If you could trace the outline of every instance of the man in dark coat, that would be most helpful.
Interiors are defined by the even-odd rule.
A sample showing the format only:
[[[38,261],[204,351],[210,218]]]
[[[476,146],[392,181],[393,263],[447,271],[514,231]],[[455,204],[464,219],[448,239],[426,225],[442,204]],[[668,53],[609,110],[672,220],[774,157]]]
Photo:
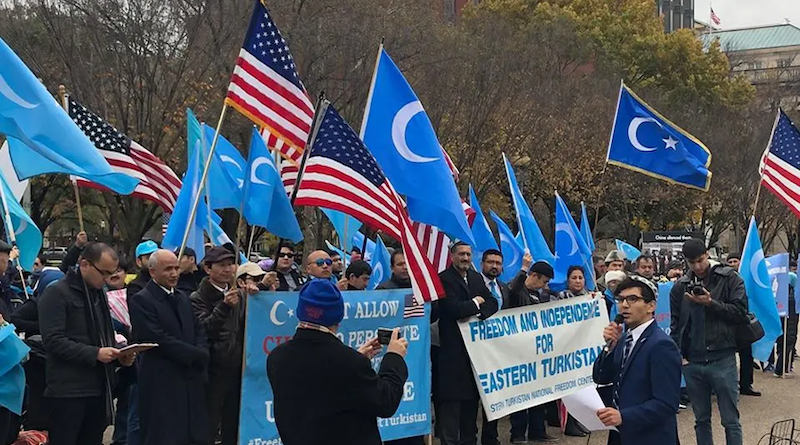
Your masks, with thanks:
[[[121,355],[115,344],[112,323],[107,298],[103,290],[106,278],[116,273],[118,266],[117,256],[113,249],[103,243],[89,243],[83,251],[77,267],[70,269],[64,279],[46,289],[39,301],[39,323],[47,356],[46,371],[47,388],[44,395],[49,398],[52,411],[48,441],[52,445],[102,445],[103,433],[113,418],[112,393],[114,371],[112,362],[118,361],[126,367],[133,363],[133,355]]]
[[[300,272],[295,262],[295,252],[291,245],[284,244],[280,247],[278,256],[275,260],[275,269],[279,281],[277,288],[278,291],[296,291],[305,283],[305,279]]]
[[[138,370],[138,381],[140,416],[140,436],[144,445],[180,445],[203,444],[208,441],[209,430],[205,394],[206,372],[209,356],[204,330],[192,311],[188,296],[176,289],[179,273],[178,258],[169,250],[158,250],[149,257],[148,265],[151,281],[128,301],[133,337],[137,343],[156,343],[160,346],[142,354]]]
[[[504,308],[512,308],[549,302],[550,294],[547,288],[549,281],[553,278],[554,274],[552,266],[545,262],[541,261],[533,263],[531,255],[526,253],[523,258],[521,270],[512,282],[510,291]],[[558,440],[546,433],[546,405],[541,405],[513,413],[510,417],[511,423],[511,443],[524,443],[528,441],[541,442],[550,442]]]
[[[377,286],[376,290],[410,288],[412,287],[406,264],[404,253],[401,249],[397,249],[392,252],[390,259],[392,275],[389,280],[384,281]]]
[[[405,360],[407,341],[399,336],[399,330],[395,328],[377,374],[372,368],[371,359],[382,349],[376,337],[357,351],[343,344],[335,335],[344,314],[344,303],[340,292],[330,280],[315,279],[309,282],[300,292],[296,313],[300,322],[293,339],[275,348],[267,358],[267,372],[274,395],[275,423],[284,445],[381,445],[381,440],[376,417],[388,418],[394,415],[401,401],[408,372]]]
[[[197,290],[199,284],[205,276],[205,272],[199,269],[196,263],[196,253],[193,248],[186,247],[180,259],[180,274],[176,288],[188,295]],[[178,247],[174,252],[175,255],[180,254]]]
[[[439,359],[433,375],[438,384],[439,412],[436,413],[440,431],[442,445],[474,444],[477,440],[477,428],[476,424],[479,402],[479,395],[468,354],[458,326],[458,321],[475,315],[484,320],[498,311],[498,302],[486,286],[481,275],[472,269],[472,249],[467,243],[457,242],[450,249],[452,266],[439,274],[445,293],[445,298],[438,300],[440,346]]]

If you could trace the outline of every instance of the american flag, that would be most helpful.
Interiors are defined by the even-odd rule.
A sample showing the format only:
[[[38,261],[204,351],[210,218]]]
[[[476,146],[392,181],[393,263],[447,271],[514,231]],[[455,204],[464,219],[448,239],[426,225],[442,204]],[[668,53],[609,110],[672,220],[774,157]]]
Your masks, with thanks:
[[[405,319],[419,317],[423,317],[425,314],[425,310],[424,305],[419,303],[413,296],[412,294],[406,295],[403,317]]]
[[[314,112],[312,103],[297,73],[293,57],[285,41],[278,30],[267,9],[260,1],[256,0],[254,10],[247,33],[232,75],[225,102],[249,118],[261,127],[270,135],[283,142],[270,145],[277,148],[283,156],[297,161],[302,153],[309,135]]]
[[[269,150],[277,150],[284,158],[292,161],[292,163],[297,164],[301,161],[302,155],[302,151],[288,144],[282,139],[274,134],[269,129],[265,128],[261,130],[261,136]]]
[[[159,205],[167,212],[172,212],[181,187],[181,181],[171,168],[149,151],[138,144],[80,104],[69,98],[69,114],[72,119],[91,141],[112,167],[115,172],[122,173],[139,179],[139,184],[131,195],[150,201]],[[104,190],[108,190],[103,186],[79,177],[74,177],[78,185]]]
[[[297,179],[297,174],[299,170],[298,166],[292,162],[288,160],[283,160],[280,167],[281,179],[287,195],[291,196],[293,189]]]
[[[796,215],[800,218],[800,192],[796,191],[800,188],[800,131],[782,110],[779,110],[773,129],[769,144],[760,162],[760,169],[763,185],[785,203]]]
[[[296,201],[296,205],[325,207],[345,213],[401,241],[406,258],[415,296],[425,301],[436,300],[444,293],[437,274],[426,257],[415,237],[403,203],[370,152],[352,129],[329,103],[325,102],[326,109],[321,116],[322,122],[302,174]]]
[[[451,243],[451,239],[443,232],[436,227],[421,223],[414,222],[413,227],[416,237],[434,268],[439,272],[445,270],[451,263],[449,252],[449,247]],[[469,224],[471,227],[476,215],[475,211],[467,202],[462,200],[462,206],[464,210]]]
[[[162,239],[166,234],[166,233],[171,217],[171,213],[167,212],[163,212],[162,215]]]
[[[711,19],[715,25],[721,25],[721,20],[718,15],[714,12],[713,8],[710,8],[710,15]]]

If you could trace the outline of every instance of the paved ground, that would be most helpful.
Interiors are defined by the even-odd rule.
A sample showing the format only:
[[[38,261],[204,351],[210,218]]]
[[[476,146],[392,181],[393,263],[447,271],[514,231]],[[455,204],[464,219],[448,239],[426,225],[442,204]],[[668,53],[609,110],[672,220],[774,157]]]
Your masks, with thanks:
[[[744,434],[744,445],[757,445],[762,436],[769,433],[773,423],[781,420],[793,418],[797,420],[796,428],[800,428],[800,373],[793,378],[777,379],[770,373],[766,373],[756,370],[754,387],[763,393],[762,397],[742,396],[739,404]],[[695,444],[694,425],[694,418],[690,408],[682,412],[678,415],[680,440],[682,445]],[[587,443],[587,438],[563,437],[558,443],[565,445],[606,445],[607,433],[594,433]],[[715,444],[725,444],[724,431],[720,424],[719,414],[715,404],[713,416]],[[506,418],[498,425],[502,444],[510,444],[509,430],[510,426]],[[556,435],[556,428],[548,428],[550,435]],[[761,443],[766,445],[769,440],[765,438]]]

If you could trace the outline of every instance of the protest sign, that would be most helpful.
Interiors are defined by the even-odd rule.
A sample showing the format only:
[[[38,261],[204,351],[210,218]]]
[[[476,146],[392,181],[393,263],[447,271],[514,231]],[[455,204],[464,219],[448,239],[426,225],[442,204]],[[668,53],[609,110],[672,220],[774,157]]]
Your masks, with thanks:
[[[666,334],[670,334],[671,315],[670,308],[670,294],[675,282],[669,281],[667,282],[658,282],[658,295],[656,307],[656,311],[654,315],[655,320],[659,328],[663,330]]]
[[[767,268],[770,278],[772,291],[774,293],[779,316],[783,317],[787,315],[789,287],[789,253],[782,253],[766,258]]]
[[[458,324],[470,358],[480,395],[488,420],[494,420],[517,411],[552,401],[594,384],[592,377],[593,363],[602,351],[604,344],[602,332],[609,322],[604,300],[586,296],[504,310],[483,321],[473,317]]]
[[[376,336],[378,327],[399,327],[409,344],[405,359],[409,372],[400,406],[393,417],[386,419],[376,419],[383,441],[428,434],[431,426],[430,405],[431,383],[429,306],[410,306],[411,299],[410,290],[399,289],[394,290],[342,292],[345,302],[345,316],[336,335],[347,346],[357,348]],[[248,298],[247,305],[245,344],[245,368],[243,373],[239,439],[239,445],[281,445],[276,426],[273,407],[273,393],[266,372],[266,360],[270,352],[293,337],[298,321],[294,313],[298,298],[298,292],[263,292]],[[372,360],[374,369],[378,370],[386,348]]]

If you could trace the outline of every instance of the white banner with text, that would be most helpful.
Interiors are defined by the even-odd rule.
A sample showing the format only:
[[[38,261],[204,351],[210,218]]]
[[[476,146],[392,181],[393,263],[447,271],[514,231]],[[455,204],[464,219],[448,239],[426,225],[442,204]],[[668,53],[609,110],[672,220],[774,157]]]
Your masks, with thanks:
[[[488,420],[494,420],[518,411],[550,402],[594,384],[592,378],[593,365],[604,345],[602,331],[609,321],[604,300],[586,296],[535,305],[503,310],[483,321],[473,317],[459,323],[463,339],[470,357],[480,395]]]

